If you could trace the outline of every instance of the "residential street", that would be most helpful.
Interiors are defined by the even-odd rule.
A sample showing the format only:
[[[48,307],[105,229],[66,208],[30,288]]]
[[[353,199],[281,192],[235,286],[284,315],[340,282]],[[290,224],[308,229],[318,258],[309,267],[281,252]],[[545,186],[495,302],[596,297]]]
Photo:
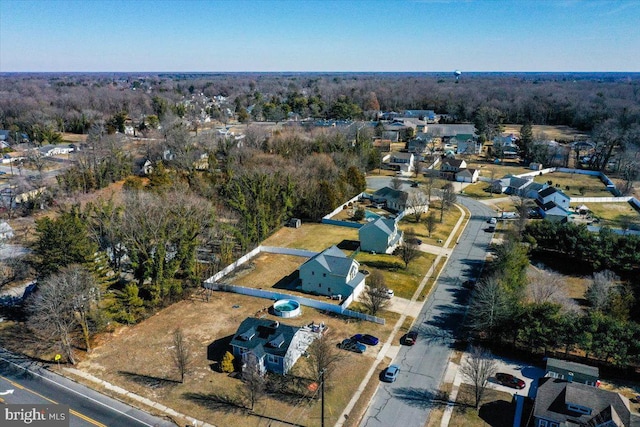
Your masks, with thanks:
[[[471,213],[471,218],[458,243],[454,247],[448,261],[437,282],[436,286],[423,306],[413,326],[418,332],[418,340],[414,346],[402,346],[392,362],[400,367],[400,373],[396,382],[388,384],[381,382],[360,425],[364,427],[383,427],[395,425],[406,427],[423,427],[434,404],[433,400],[445,373],[455,335],[463,318],[469,291],[462,287],[462,283],[469,278],[477,277],[483,267],[488,245],[493,234],[485,231],[487,219],[495,213],[484,204],[459,196],[458,203],[467,207]]]
[[[2,402],[9,404],[42,404],[53,403],[69,405],[70,409],[70,427],[83,427],[87,426],[130,427],[140,426],[151,427],[165,427],[176,426],[173,422],[153,416],[116,400],[110,398],[84,386],[59,376],[41,366],[41,365],[13,355],[6,351],[0,349],[0,392],[14,391],[2,395]]]

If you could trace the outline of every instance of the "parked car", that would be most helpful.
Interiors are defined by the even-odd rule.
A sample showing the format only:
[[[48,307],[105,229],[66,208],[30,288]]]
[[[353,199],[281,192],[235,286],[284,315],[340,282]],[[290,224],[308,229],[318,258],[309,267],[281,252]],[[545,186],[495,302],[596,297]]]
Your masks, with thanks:
[[[355,334],[351,339],[358,342],[368,345],[374,346],[378,344],[380,340],[376,337],[368,334]]]
[[[385,371],[383,376],[383,380],[386,382],[393,382],[396,380],[400,370],[399,366],[393,365],[388,366]]]
[[[504,373],[497,373],[495,376],[497,382],[502,385],[513,388],[518,389],[523,389],[525,386],[525,382],[521,379],[514,376],[510,374]]]
[[[354,352],[359,353],[364,353],[366,350],[366,346],[363,344],[351,339],[345,339],[340,344],[339,342],[338,347],[345,350]]]
[[[404,340],[404,344],[409,345],[411,346],[415,344],[418,335],[416,331],[409,331],[405,336]]]
[[[422,244],[422,240],[417,238],[410,238],[406,239],[406,242],[410,244],[420,245]]]
[[[490,218],[487,222],[490,224],[494,224],[494,226],[497,222],[497,219],[494,217]]]
[[[394,291],[390,289],[386,288],[381,288],[375,293],[379,293],[382,296],[389,299],[393,297],[394,295]]]

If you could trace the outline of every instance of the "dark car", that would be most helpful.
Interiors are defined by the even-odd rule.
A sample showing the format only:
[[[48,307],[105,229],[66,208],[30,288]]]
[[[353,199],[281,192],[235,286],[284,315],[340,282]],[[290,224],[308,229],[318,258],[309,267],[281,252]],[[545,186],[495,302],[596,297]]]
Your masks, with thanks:
[[[385,371],[383,376],[383,380],[387,382],[393,382],[396,380],[399,373],[400,368],[398,366],[394,365],[390,365]]]
[[[421,239],[415,238],[409,238],[405,240],[407,243],[416,245],[420,245],[423,243]]]
[[[366,350],[366,346],[363,344],[351,339],[345,339],[340,344],[339,342],[338,347],[345,350],[354,352],[359,353],[364,353]]]
[[[497,373],[495,376],[497,382],[502,385],[513,388],[518,389],[523,389],[525,386],[525,382],[521,379],[514,376],[510,374],[504,373]]]
[[[368,334],[355,334],[351,339],[364,344],[374,346],[378,344],[380,340],[376,337]]]
[[[415,344],[418,335],[416,331],[411,331],[407,333],[405,337],[404,342],[407,345],[411,345],[411,346]]]

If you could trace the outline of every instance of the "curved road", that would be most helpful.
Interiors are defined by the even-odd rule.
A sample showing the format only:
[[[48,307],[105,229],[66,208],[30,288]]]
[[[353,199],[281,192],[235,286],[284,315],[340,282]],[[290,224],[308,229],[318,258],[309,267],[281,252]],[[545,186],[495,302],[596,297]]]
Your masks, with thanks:
[[[175,427],[176,424],[165,419],[153,416],[145,412],[103,395],[96,391],[62,377],[42,367],[39,363],[35,363],[0,349],[0,402],[7,404],[49,404],[54,403],[68,405],[70,409],[70,427]],[[5,394],[9,389],[14,392]]]
[[[360,427],[386,427],[390,426],[421,427],[425,425],[431,409],[442,403],[437,403],[436,394],[443,379],[452,350],[452,346],[465,312],[469,291],[461,286],[466,279],[478,277],[483,267],[488,247],[493,234],[485,231],[488,219],[495,214],[493,210],[485,205],[474,200],[458,196],[458,203],[467,207],[471,213],[471,218],[449,257],[449,259],[429,297],[425,302],[414,324],[414,329],[418,331],[418,339],[414,347],[402,346],[392,363],[400,366],[400,373],[396,382],[390,384],[382,383],[375,394],[361,423]]]

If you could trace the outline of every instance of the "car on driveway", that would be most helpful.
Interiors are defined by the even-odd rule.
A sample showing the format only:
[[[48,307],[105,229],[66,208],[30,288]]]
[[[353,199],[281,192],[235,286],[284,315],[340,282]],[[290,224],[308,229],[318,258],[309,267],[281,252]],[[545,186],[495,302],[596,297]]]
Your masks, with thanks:
[[[388,382],[393,382],[396,380],[399,373],[400,369],[398,366],[394,365],[389,365],[391,366],[387,367],[384,373],[383,377],[383,381]]]
[[[360,343],[366,344],[367,345],[374,346],[378,344],[380,340],[376,337],[368,334],[357,334],[350,338],[351,339]]]
[[[521,379],[510,374],[504,373],[497,373],[495,376],[497,383],[505,386],[517,389],[523,389],[525,386],[525,382]]]
[[[357,353],[364,353],[366,350],[366,346],[363,344],[351,339],[346,339],[339,343],[338,346],[339,348]]]
[[[406,345],[410,345],[410,346],[414,345],[417,339],[417,335],[418,335],[416,331],[409,331],[406,335],[404,339],[404,344]]]
[[[405,240],[407,243],[416,245],[420,245],[423,243],[421,239],[415,238],[409,238]]]

